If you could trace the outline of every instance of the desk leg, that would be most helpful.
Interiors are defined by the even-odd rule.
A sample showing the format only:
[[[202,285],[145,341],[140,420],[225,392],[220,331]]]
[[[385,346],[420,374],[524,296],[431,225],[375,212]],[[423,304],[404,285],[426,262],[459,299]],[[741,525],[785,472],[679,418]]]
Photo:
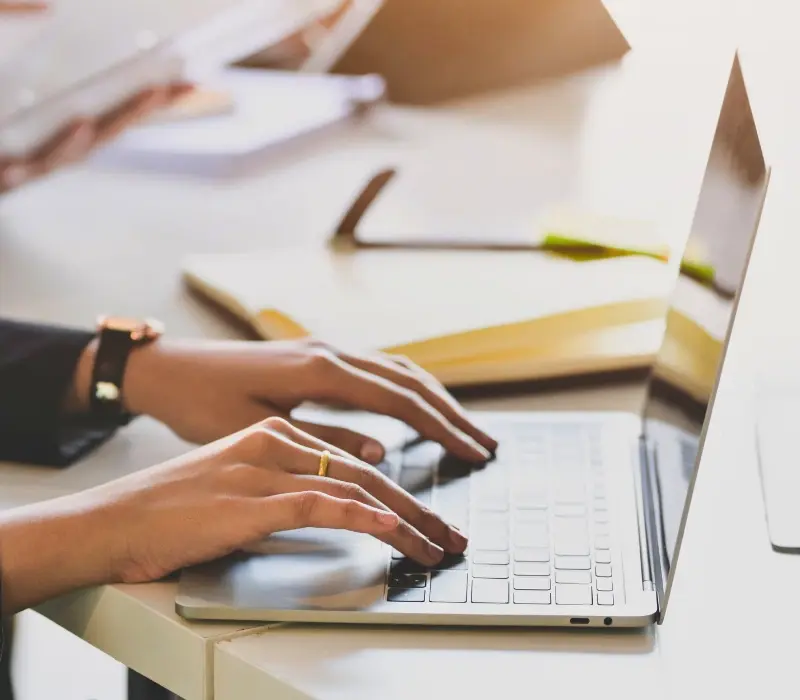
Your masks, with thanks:
[[[180,700],[171,693],[151,680],[134,671],[129,669],[127,685],[128,689],[127,694],[127,700]]]

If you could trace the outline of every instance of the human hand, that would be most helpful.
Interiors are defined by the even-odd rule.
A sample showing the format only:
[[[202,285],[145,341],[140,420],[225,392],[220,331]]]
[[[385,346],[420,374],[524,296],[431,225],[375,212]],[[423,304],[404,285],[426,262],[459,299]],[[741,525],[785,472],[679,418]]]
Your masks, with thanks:
[[[345,352],[316,341],[257,342],[235,341],[181,341],[165,338],[133,351],[128,362],[123,390],[128,410],[152,416],[170,427],[181,437],[194,443],[207,443],[271,416],[283,417],[302,429],[375,465],[384,458],[384,447],[369,437],[341,428],[312,424],[292,418],[292,411],[305,401],[345,406],[391,416],[405,422],[425,438],[439,443],[454,455],[470,461],[486,461],[498,444],[473,424],[464,411],[437,380],[407,359],[380,353],[362,355]],[[91,361],[87,359],[80,383],[88,387]],[[88,388],[80,391],[88,396]]]
[[[467,539],[371,466],[275,417],[170,461],[82,493],[0,514],[0,575],[3,581],[4,613],[9,614],[75,588],[112,582],[143,582],[158,579],[175,570],[227,555],[277,532],[306,527],[344,529],[372,535],[425,565],[435,565],[445,553],[463,553]],[[323,449],[331,452],[327,478],[317,476]]]
[[[115,138],[126,129],[158,109],[165,107],[192,88],[182,83],[151,88],[140,92],[104,114],[94,118],[84,117],[73,120],[32,152],[22,157],[10,158],[0,156],[0,193],[20,186],[31,180],[41,177],[55,170],[83,159],[94,149]]]

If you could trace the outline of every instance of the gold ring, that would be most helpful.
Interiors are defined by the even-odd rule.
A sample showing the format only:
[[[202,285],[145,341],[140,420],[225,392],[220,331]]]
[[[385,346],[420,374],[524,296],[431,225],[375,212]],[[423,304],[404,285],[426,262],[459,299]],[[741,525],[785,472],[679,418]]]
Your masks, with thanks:
[[[327,477],[328,468],[330,460],[331,454],[328,450],[325,450],[321,453],[320,458],[318,476],[323,477]]]

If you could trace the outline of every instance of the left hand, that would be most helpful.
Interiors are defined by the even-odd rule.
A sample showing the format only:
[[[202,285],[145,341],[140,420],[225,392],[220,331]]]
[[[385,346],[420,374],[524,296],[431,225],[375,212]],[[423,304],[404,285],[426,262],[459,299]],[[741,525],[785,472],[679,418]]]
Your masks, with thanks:
[[[142,91],[98,117],[80,117],[70,122],[33,151],[21,157],[9,158],[0,157],[0,193],[13,189],[85,158],[95,149],[112,140],[128,128],[158,110],[169,105],[192,88],[184,83],[150,88]],[[9,11],[4,9],[0,3],[0,12]]]
[[[384,459],[384,447],[373,439],[350,430],[305,422],[292,418],[292,411],[305,401],[341,405],[394,417],[403,421],[427,439],[433,440],[458,457],[472,461],[486,461],[497,446],[496,441],[475,426],[461,407],[435,378],[405,358],[383,354],[352,354],[316,341],[249,342],[245,341],[181,341],[165,338],[133,351],[127,366],[124,389],[126,407],[132,412],[150,415],[167,425],[182,438],[195,443],[208,443],[272,416],[283,417],[297,427],[374,465]],[[87,396],[92,359],[86,358],[78,391]]]

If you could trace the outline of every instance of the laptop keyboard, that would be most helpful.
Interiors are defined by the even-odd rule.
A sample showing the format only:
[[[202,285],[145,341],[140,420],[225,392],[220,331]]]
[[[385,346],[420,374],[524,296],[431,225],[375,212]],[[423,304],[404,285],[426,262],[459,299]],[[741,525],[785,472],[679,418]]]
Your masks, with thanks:
[[[473,466],[444,455],[433,443],[419,443],[400,453],[394,454],[380,467],[384,473],[437,511],[445,519],[469,535],[469,547],[464,556],[448,556],[434,570],[422,566],[393,551],[386,595],[388,602],[473,603],[536,605],[614,605],[614,592],[609,514],[599,426],[553,424],[548,426],[521,424],[504,426],[496,459],[484,466]]]

